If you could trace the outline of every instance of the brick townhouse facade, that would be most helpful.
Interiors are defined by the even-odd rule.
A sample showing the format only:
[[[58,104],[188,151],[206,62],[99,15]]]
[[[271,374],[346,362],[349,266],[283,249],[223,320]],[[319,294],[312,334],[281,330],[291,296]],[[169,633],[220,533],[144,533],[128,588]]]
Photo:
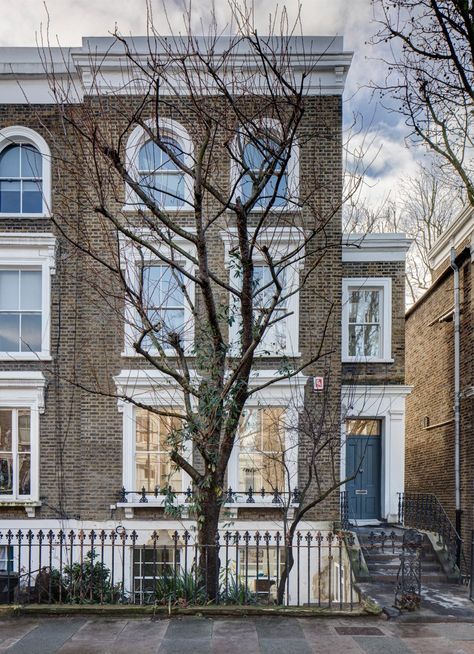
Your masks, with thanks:
[[[454,270],[451,264],[451,253],[455,252],[455,266],[459,268],[460,312],[460,362],[459,369],[460,443],[459,462],[461,536],[467,553],[470,549],[471,531],[473,527],[473,506],[474,460],[472,455],[473,439],[474,352],[473,329],[473,297],[472,293],[474,216],[472,208],[467,207],[436,243],[428,255],[434,272],[432,285],[408,311],[406,317],[406,367],[407,382],[414,388],[407,402],[406,443],[406,490],[421,493],[434,493],[448,514],[452,524],[456,526],[455,421],[455,329]]]
[[[153,486],[160,474],[150,468],[166,468],[166,451],[154,451],[144,464],[137,446],[147,429],[164,429],[163,424],[151,427],[145,411],[122,399],[126,394],[159,392],[164,380],[153,380],[147,367],[128,349],[126,327],[92,282],[87,260],[68,242],[50,217],[67,214],[91,226],[96,217],[78,195],[76,183],[55,153],[67,145],[38,52],[32,48],[4,48],[0,50],[0,414],[0,528],[44,527],[112,529],[118,524],[144,532],[159,530],[165,542],[174,529],[192,528],[193,518],[185,513],[178,519],[165,513],[161,496],[153,496]],[[329,333],[331,355],[304,370],[291,384],[277,383],[262,400],[288,413],[325,402],[341,435],[333,456],[342,478],[364,459],[364,470],[347,486],[351,516],[363,520],[394,520],[397,512],[397,493],[404,487],[404,427],[406,387],[404,361],[404,261],[409,242],[402,234],[343,235],[341,225],[342,167],[342,94],[352,55],[343,50],[342,38],[313,38],[314,57],[311,87],[305,97],[306,109],[299,132],[331,133],[331,138],[300,142],[297,180],[303,190],[310,186],[314,169],[321,184],[319,211],[330,216],[324,232],[329,248],[295,299],[294,313],[287,326],[304,360],[323,337],[327,302],[334,306]],[[236,529],[274,530],[282,525],[282,514],[266,496],[249,503],[246,485],[260,486],[258,466],[249,474],[238,451],[229,464],[228,484],[239,492],[231,504],[223,506],[222,521]],[[84,40],[82,47],[49,53],[59,75],[74,75],[77,105],[95,106],[97,87],[91,87],[90,51],[102,56],[101,73],[106,79],[122,73],[109,38]],[[339,493],[335,493],[304,522],[304,528],[330,529],[339,518]],[[308,449],[302,434],[293,462],[291,492],[307,475]],[[225,266],[230,243],[217,229],[211,233],[217,266]],[[260,381],[274,375],[282,360],[267,355],[258,364]],[[113,114],[115,96],[107,98],[111,113],[100,116],[109,130],[118,132],[123,127]],[[96,376],[111,389],[110,395],[85,391]],[[184,499],[189,482],[183,473],[172,481]],[[303,399],[299,407],[290,408],[290,390],[296,385]],[[229,161],[224,155],[218,166],[223,179],[230,175]],[[131,127],[127,135],[141,147],[147,141]],[[174,125],[176,134],[192,133],[192,124]],[[318,377],[323,377],[324,391],[313,390]],[[123,204],[127,190],[118,190],[118,202]],[[137,39],[134,46],[146,48],[146,39]],[[249,410],[259,411],[260,397]],[[191,217],[183,210],[183,224]],[[260,415],[259,429],[267,429]]]

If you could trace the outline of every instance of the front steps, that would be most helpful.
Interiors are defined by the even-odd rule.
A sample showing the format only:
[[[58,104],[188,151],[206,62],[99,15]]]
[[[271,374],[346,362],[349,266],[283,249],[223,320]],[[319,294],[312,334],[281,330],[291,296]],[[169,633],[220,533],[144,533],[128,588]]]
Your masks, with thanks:
[[[402,545],[404,529],[388,525],[382,528],[357,527],[356,531],[371,581],[376,582],[396,584],[400,563],[400,556],[402,552]],[[450,581],[434,551],[429,539],[424,535],[421,557],[421,576],[424,584],[437,583],[446,583]]]

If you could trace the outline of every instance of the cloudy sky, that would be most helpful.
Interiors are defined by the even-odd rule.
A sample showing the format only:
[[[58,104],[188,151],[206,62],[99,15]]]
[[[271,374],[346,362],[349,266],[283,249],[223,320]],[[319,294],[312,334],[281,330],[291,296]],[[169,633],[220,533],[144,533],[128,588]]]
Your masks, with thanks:
[[[366,43],[375,30],[370,0],[302,0],[302,25],[306,35],[344,35],[346,48],[355,52],[345,95],[345,110],[346,122],[350,122],[354,112],[363,116],[365,143],[370,143],[369,160],[375,159],[367,177],[367,185],[364,192],[374,206],[389,195],[394,196],[399,181],[416,173],[416,159],[421,154],[407,148],[404,139],[406,131],[401,120],[375,103],[365,85],[384,76],[384,67],[376,58],[380,53]],[[0,7],[5,5],[0,24],[0,46],[35,46],[41,28],[44,32],[49,21],[49,32],[53,46],[58,42],[63,46],[80,46],[82,36],[106,35],[113,31],[116,24],[121,34],[144,34],[146,25],[145,0],[46,0],[0,0]],[[269,15],[275,11],[275,0],[255,0],[255,20],[261,33],[268,32]],[[209,0],[193,0],[193,25],[196,33],[204,31],[201,25],[209,21]],[[183,0],[165,0],[166,13],[174,31],[182,30]],[[161,0],[153,0],[155,25],[160,33],[168,33],[169,29]],[[219,0],[217,14],[222,25],[226,20],[226,1]],[[297,0],[288,0],[287,6],[290,17],[295,17],[297,10]],[[352,145],[357,145],[357,138]]]

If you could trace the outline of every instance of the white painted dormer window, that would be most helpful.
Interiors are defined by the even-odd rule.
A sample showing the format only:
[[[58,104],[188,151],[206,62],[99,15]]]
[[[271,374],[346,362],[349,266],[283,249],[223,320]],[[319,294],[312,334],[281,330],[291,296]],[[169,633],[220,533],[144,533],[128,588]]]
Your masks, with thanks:
[[[356,362],[392,362],[391,343],[391,324],[392,320],[391,299],[391,278],[349,278],[343,280],[342,307],[342,360]]]

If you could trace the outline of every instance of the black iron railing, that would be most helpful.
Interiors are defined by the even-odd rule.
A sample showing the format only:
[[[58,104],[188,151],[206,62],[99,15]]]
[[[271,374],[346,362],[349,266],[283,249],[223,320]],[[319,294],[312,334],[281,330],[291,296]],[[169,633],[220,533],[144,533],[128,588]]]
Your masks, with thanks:
[[[283,492],[278,490],[266,491],[265,489],[257,490],[250,487],[245,491],[236,491],[231,488],[226,489],[223,498],[223,504],[243,503],[250,504],[261,502],[269,502],[270,504],[283,506],[287,504],[299,504],[301,496],[300,489],[296,488],[291,492]],[[176,492],[169,488],[161,488],[157,486],[151,491],[144,487],[140,490],[128,490],[123,486],[119,493],[119,503],[148,503],[155,500],[163,500],[167,499],[172,502],[183,505],[192,504],[195,494],[193,489],[189,486],[185,492]]]
[[[443,548],[448,563],[453,573],[459,573],[460,577],[465,581],[470,575],[463,547],[463,542],[436,495],[429,493],[421,493],[407,492],[398,494],[399,499],[398,506],[398,522],[402,525],[435,533],[438,539],[438,545]]]
[[[297,532],[292,543],[287,542],[280,531],[252,532],[227,531],[218,533],[215,544],[200,548],[192,531],[174,531],[128,530],[119,526],[110,531],[48,530],[36,529],[0,532],[0,547],[5,548],[5,569],[0,571],[0,603],[21,603],[154,604],[170,606],[209,604],[209,575],[216,583],[211,601],[224,604],[276,604],[278,587],[284,588],[281,603],[285,605],[304,605],[351,610],[360,600],[354,585],[350,560],[346,550],[343,533]],[[294,564],[285,581],[285,568],[291,544]]]
[[[348,531],[351,527],[350,519],[349,514],[349,510],[348,491],[340,491],[340,517],[341,527],[344,531]]]

